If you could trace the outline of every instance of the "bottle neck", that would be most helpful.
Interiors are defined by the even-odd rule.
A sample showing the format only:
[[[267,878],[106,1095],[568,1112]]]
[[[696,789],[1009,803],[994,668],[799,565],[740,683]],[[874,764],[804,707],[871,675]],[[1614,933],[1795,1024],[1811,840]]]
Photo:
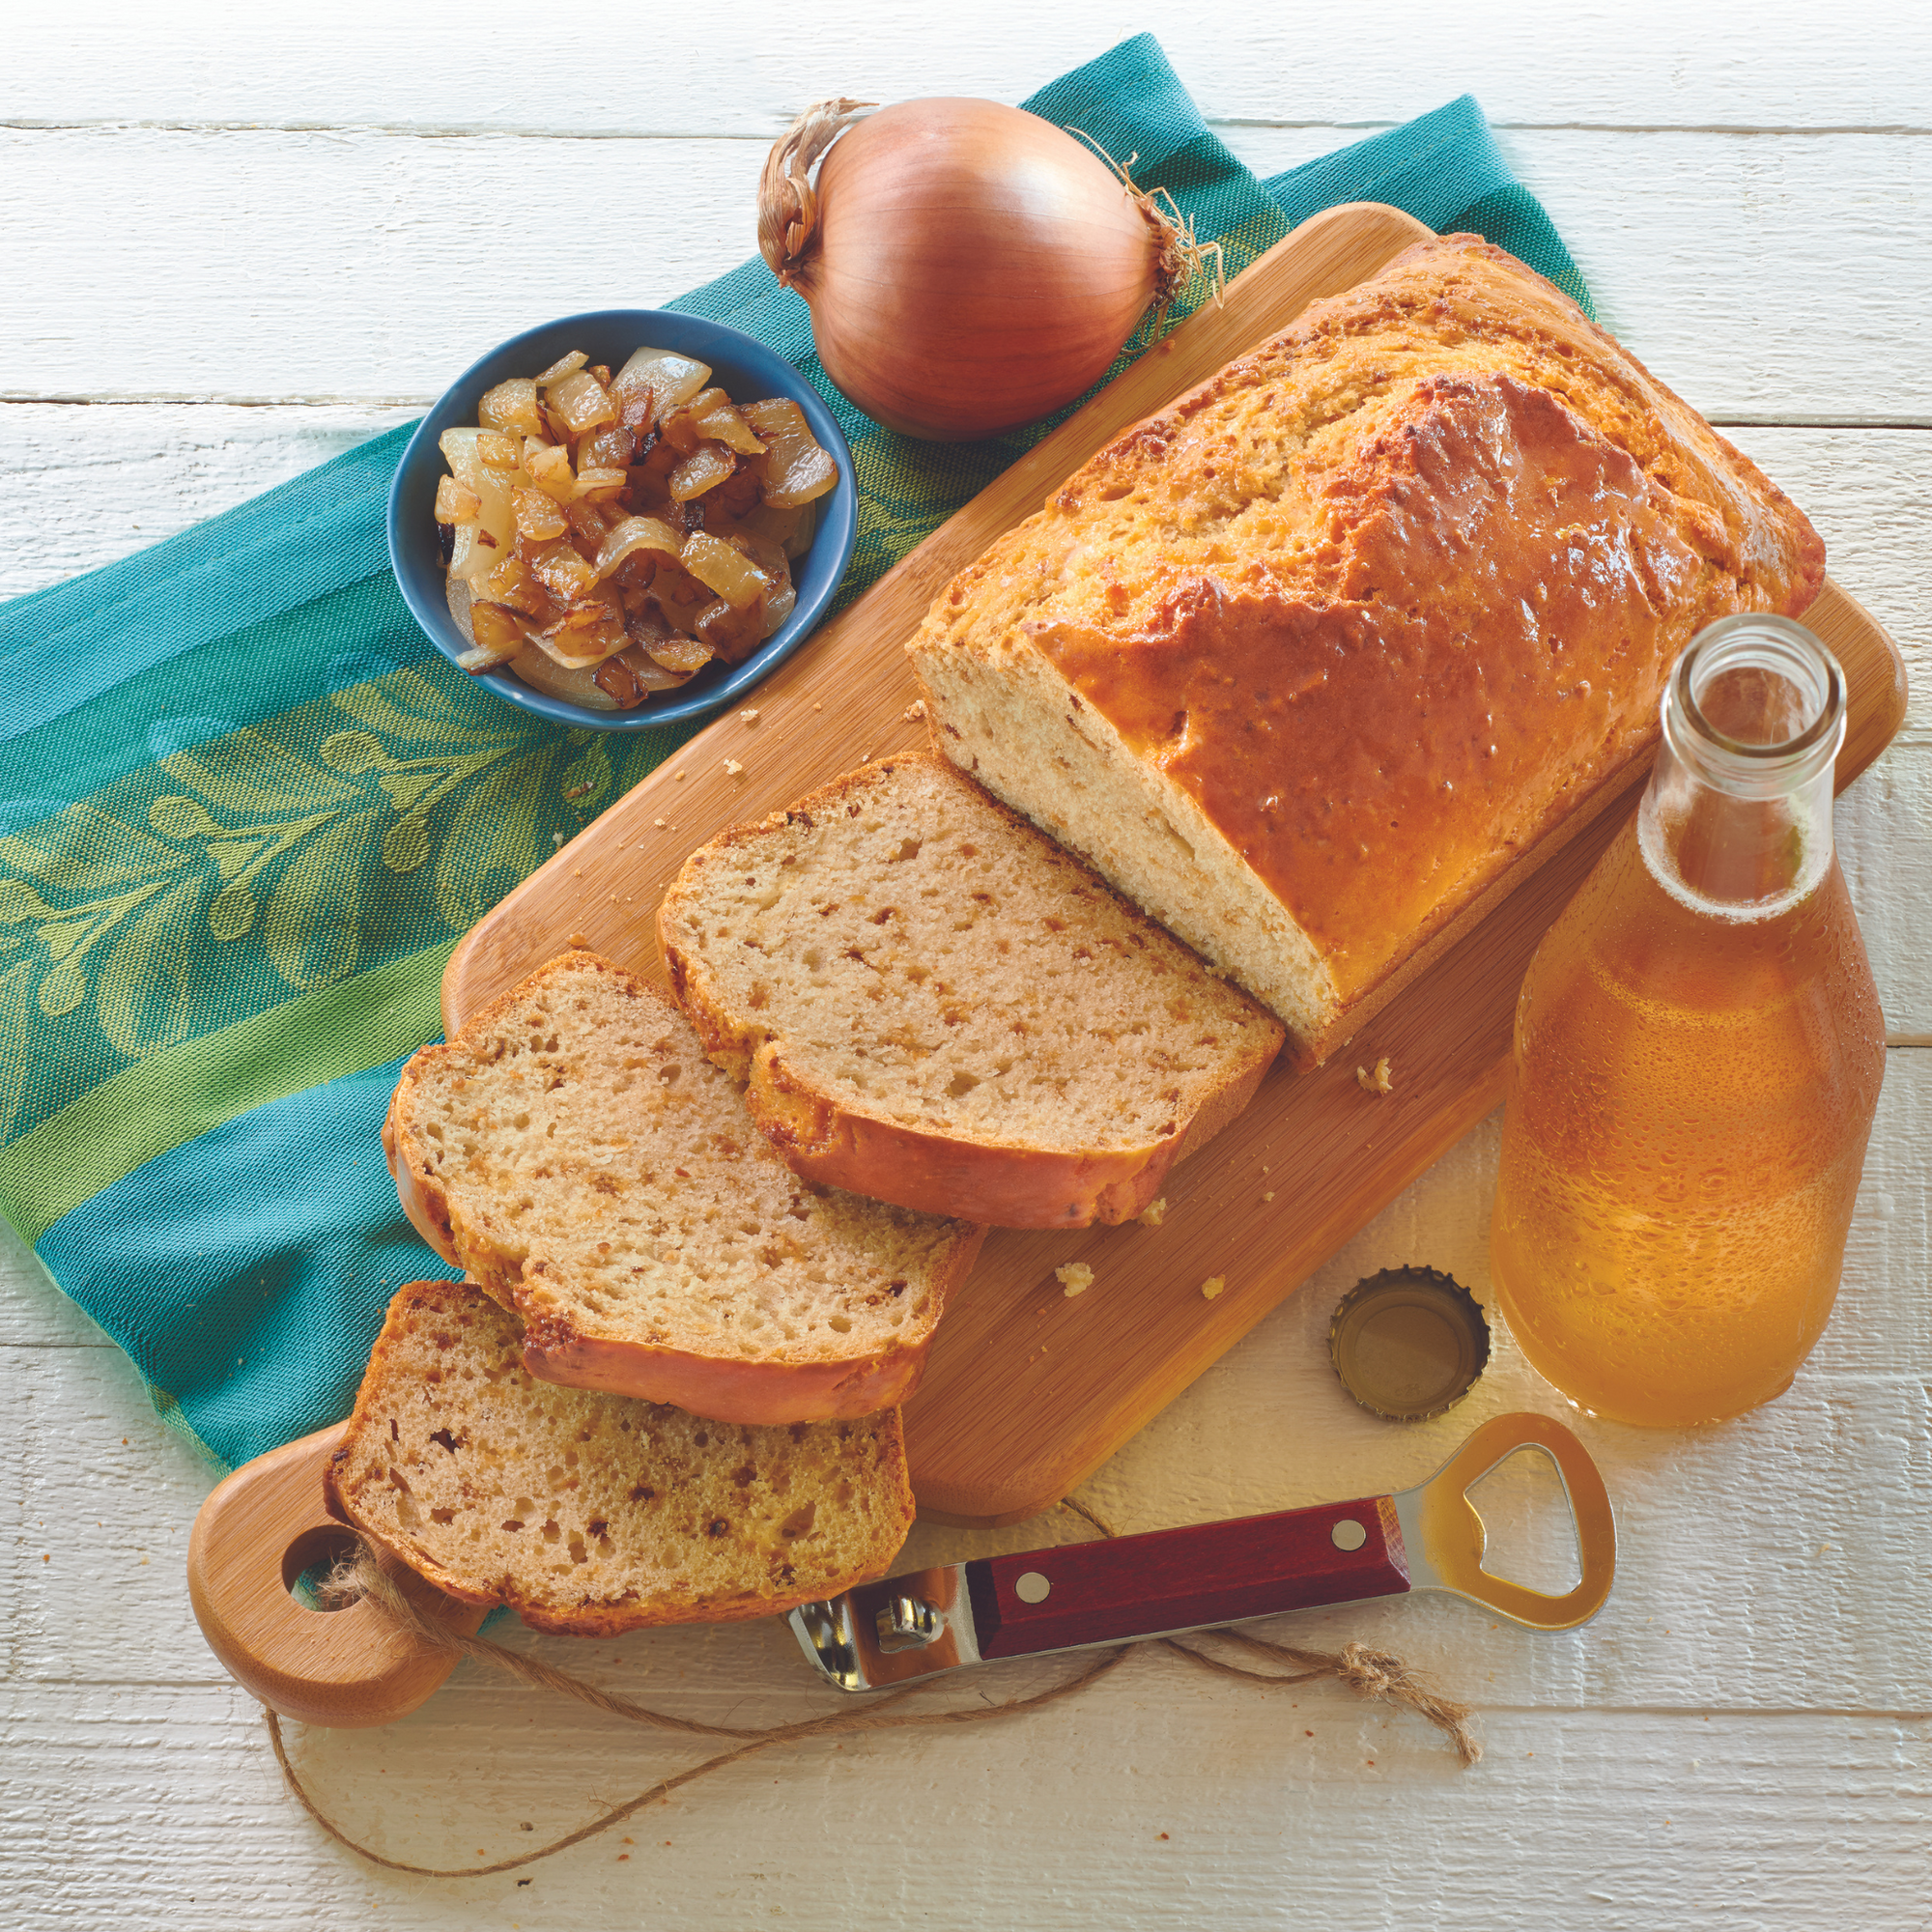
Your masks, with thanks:
[[[1821,882],[1832,865],[1834,761],[1846,730],[1844,674],[1815,635],[1789,618],[1749,613],[1721,620],[1698,634],[1672,671],[1662,701],[1663,744],[1639,810],[1638,840],[1648,869],[1665,891],[1693,911],[1731,921],[1754,922],[1776,917],[1802,902]]]

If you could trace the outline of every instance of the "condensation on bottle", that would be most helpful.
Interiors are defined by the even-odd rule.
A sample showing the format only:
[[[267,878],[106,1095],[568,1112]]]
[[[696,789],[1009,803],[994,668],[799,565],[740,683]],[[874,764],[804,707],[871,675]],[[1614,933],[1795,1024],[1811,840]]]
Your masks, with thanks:
[[[1824,1329],[1837,1293],[1847,1233],[1884,1068],[1884,1023],[1860,930],[1832,842],[1833,774],[1846,724],[1843,672],[1818,639],[1792,619],[1746,614],[1701,632],[1673,669],[1662,701],[1663,745],[1640,808],[1538,947],[1518,1000],[1491,1256],[1500,1309],[1529,1362],[1576,1403],[1600,1415],[1655,1426],[1713,1422],[1742,1413],[1784,1390]]]

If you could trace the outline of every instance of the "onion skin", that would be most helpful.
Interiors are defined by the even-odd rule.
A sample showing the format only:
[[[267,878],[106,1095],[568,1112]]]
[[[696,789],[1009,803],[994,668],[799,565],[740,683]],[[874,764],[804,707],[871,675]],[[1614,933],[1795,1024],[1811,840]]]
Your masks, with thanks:
[[[940,441],[983,438],[1035,421],[1077,397],[1101,377],[1161,288],[1169,231],[1096,156],[1066,132],[1023,110],[970,99],[935,99],[892,105],[845,129],[826,154],[818,174],[816,220],[797,256],[780,272],[810,306],[817,352],[834,384],[868,415],[900,433]]]

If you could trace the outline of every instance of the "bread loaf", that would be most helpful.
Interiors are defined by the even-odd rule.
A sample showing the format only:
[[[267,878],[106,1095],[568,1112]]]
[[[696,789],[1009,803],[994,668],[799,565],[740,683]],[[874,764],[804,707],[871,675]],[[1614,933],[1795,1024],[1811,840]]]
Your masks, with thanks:
[[[909,648],[944,750],[1282,1015],[1302,1064],[1317,1063],[1398,985],[1405,964],[1576,804],[1653,746],[1667,668],[1704,624],[1740,610],[1802,613],[1823,581],[1823,547],[1805,518],[1747,461],[1549,284],[1476,237],[1426,242],[1117,440],[941,594]]]
[[[885,759],[840,778],[761,822],[733,829],[691,856],[663,900],[658,928],[673,989],[713,1060],[745,1082],[753,1117],[798,1175],[929,1212],[1027,1229],[1130,1220],[1151,1202],[1173,1163],[1207,1141],[1250,1099],[1283,1039],[1278,1023],[1039,832],[932,753]]]
[[[510,1605],[536,1629],[603,1635],[640,1626],[774,1615],[885,1572],[914,1518],[897,1409],[851,1420],[759,1428],[702,1420],[670,1406],[549,1385],[521,1366],[519,1323],[471,1284],[429,1280],[404,1286],[392,1299],[341,1445],[333,1452],[324,1479],[328,1508],[459,1602]]]
[[[792,1174],[753,1124],[734,1082],[706,1060],[687,1021],[662,993],[594,953],[566,953],[472,1017],[450,1043],[422,1049],[402,1071],[383,1138],[406,1210],[430,1242],[524,1321],[524,1362],[542,1379],[640,1397],[724,1421],[773,1423],[865,1415],[902,1401],[916,1385],[946,1298],[969,1269],[985,1231],[812,1186]]]

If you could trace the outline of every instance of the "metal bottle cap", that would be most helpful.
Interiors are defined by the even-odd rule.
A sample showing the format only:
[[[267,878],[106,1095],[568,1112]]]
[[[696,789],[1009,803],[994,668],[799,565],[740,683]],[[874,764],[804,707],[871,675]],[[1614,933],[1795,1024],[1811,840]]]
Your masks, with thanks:
[[[1358,1283],[1337,1304],[1328,1333],[1332,1363],[1345,1387],[1364,1407],[1391,1419],[1420,1420],[1438,1415],[1462,1399],[1484,1371],[1490,1355],[1490,1332],[1484,1314],[1467,1291],[1445,1273],[1422,1266],[1386,1269]]]

